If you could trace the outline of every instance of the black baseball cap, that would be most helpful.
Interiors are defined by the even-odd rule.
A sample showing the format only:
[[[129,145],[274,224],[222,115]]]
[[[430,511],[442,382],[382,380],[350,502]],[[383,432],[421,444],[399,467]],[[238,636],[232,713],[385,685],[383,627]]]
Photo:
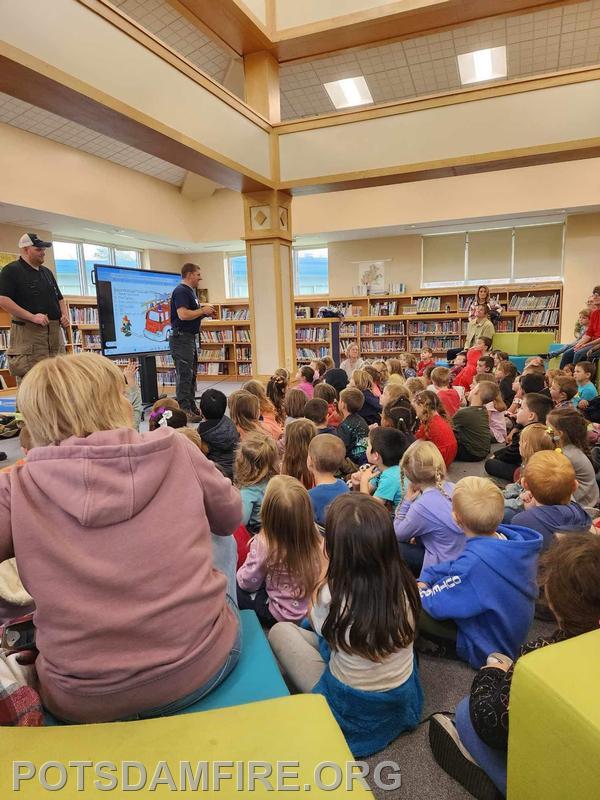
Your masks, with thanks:
[[[31,246],[41,248],[45,248],[52,247],[52,244],[53,243],[41,240],[35,233],[26,233],[20,238],[19,243],[19,248],[29,247]]]

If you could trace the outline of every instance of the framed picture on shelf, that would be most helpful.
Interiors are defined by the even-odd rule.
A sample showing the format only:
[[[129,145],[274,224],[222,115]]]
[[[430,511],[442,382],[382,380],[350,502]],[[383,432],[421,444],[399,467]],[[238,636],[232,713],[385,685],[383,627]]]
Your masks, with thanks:
[[[208,292],[208,288],[200,288],[202,289],[198,289],[198,299],[200,304],[208,303],[209,301]]]
[[[386,292],[385,283],[385,261],[362,261],[358,263],[358,278],[360,286],[365,286],[368,294],[382,294]]]

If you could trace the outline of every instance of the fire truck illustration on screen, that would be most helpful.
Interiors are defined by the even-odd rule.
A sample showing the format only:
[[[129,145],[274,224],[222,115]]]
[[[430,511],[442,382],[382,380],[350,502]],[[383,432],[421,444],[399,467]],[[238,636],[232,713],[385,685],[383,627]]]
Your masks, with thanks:
[[[165,341],[169,338],[171,331],[170,306],[170,294],[166,294],[155,297],[144,304],[145,316],[145,321],[144,336],[155,341]]]

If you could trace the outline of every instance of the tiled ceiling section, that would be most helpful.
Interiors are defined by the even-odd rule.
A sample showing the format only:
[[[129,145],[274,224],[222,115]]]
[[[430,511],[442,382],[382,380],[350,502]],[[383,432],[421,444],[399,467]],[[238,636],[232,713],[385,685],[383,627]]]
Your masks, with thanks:
[[[506,45],[508,79],[592,65],[600,63],[600,0],[583,2],[521,15],[485,19],[447,31],[367,48],[344,51],[331,56],[283,64],[280,71],[282,119],[289,119],[330,113],[335,110],[323,86],[325,82],[364,75],[375,103],[381,103],[460,89],[457,56],[464,53]]]
[[[71,121],[0,92],[0,121],[19,128],[135,170],[180,187],[186,175],[186,170]]]
[[[112,4],[156,36],[160,40],[185,57],[219,83],[223,83],[231,58],[228,53],[164,0],[111,0]]]

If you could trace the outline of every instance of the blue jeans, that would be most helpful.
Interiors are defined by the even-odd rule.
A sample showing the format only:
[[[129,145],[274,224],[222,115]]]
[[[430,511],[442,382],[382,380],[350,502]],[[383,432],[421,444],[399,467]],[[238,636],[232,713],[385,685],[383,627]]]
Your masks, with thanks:
[[[237,605],[237,583],[236,579],[237,555],[237,546],[233,535],[227,536],[218,536],[211,533],[213,566],[227,577],[227,584],[226,591],[229,598]]]
[[[584,347],[583,349],[576,351],[572,349],[567,351],[563,355],[560,362],[560,368],[564,368],[564,366],[571,363],[576,364],[582,361],[588,360],[588,353],[593,348],[589,347]]]
[[[502,794],[506,797],[507,769],[507,753],[490,747],[482,741],[476,732],[472,724],[469,711],[469,697],[464,697],[457,707],[455,717],[455,725],[461,741],[476,762],[484,771]]]

